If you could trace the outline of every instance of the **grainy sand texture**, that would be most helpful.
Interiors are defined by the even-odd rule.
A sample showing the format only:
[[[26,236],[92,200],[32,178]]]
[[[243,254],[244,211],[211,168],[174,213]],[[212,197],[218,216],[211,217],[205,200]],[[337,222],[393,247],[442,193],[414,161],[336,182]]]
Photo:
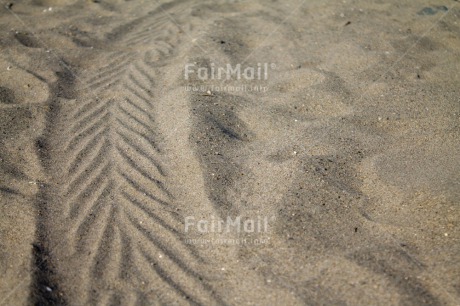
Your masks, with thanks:
[[[345,0],[248,0],[151,0],[0,0],[0,305],[460,305],[460,2],[452,0]]]

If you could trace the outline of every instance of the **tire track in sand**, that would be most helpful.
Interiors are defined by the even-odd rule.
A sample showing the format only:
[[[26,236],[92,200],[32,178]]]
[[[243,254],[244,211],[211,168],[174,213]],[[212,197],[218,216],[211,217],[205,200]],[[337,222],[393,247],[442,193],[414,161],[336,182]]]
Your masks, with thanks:
[[[162,137],[157,131],[155,116],[155,67],[173,55],[173,46],[178,44],[177,26],[161,13],[165,9],[178,11],[176,5],[166,5],[123,27],[118,28],[108,36],[126,51],[110,51],[95,59],[92,73],[83,72],[77,80],[67,69],[57,74],[59,78],[55,98],[50,100],[47,131],[39,146],[46,148],[42,160],[50,180],[41,190],[39,233],[36,254],[47,262],[36,282],[36,301],[88,304],[136,304],[150,302],[183,304],[220,303],[218,299],[196,267],[203,261],[193,247],[185,244],[179,228],[183,226],[179,208],[174,205],[175,200],[168,187],[167,159],[161,145]]]

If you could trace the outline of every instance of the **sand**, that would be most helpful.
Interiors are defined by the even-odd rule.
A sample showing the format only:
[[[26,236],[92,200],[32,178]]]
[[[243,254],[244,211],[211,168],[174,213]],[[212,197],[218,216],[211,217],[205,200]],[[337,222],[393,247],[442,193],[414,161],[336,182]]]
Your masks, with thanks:
[[[460,6],[457,1],[261,1],[133,1],[20,0],[1,3],[0,24],[0,305],[460,305],[460,35]],[[213,74],[220,68],[239,66],[248,78]]]

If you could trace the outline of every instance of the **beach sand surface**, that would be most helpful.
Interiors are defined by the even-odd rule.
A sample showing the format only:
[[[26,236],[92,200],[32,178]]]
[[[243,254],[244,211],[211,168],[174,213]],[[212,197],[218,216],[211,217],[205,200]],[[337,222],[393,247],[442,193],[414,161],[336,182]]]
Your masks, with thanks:
[[[319,1],[223,1],[133,1],[20,0],[1,3],[0,20],[0,305],[460,305],[460,4],[456,1]],[[199,77],[198,68],[208,71],[229,65],[263,70],[261,78]],[[231,218],[249,226],[238,231],[199,230],[198,221],[215,222]]]

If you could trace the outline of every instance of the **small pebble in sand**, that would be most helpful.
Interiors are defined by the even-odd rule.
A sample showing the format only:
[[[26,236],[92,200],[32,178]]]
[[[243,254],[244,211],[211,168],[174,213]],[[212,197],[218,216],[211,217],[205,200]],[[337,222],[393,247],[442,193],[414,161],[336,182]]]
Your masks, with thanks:
[[[46,286],[45,288],[48,292],[52,292],[52,289],[51,288]]]
[[[12,69],[12,66],[8,66],[7,69],[8,71]]]
[[[447,237],[448,235],[448,233],[443,233],[445,234],[443,235]]]
[[[419,15],[433,15],[437,13],[438,12],[447,12],[448,10],[449,9],[445,6],[437,6],[435,7],[426,7],[422,9],[422,10],[417,13]]]
[[[202,95],[204,96],[213,96],[212,92],[209,90],[207,90],[205,94]]]

